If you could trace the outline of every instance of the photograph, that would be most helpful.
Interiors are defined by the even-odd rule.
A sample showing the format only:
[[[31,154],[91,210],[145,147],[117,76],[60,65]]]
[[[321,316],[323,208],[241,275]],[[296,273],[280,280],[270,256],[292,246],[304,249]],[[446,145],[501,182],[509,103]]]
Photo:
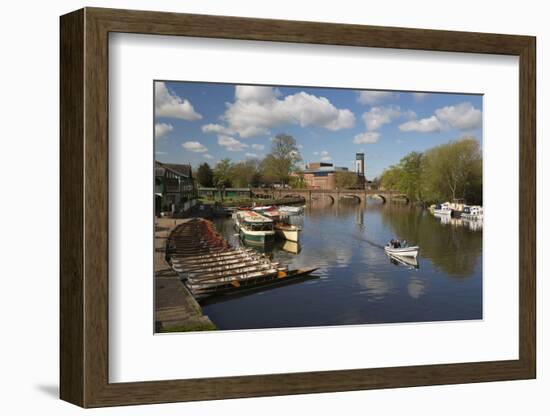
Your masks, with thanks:
[[[482,94],[375,90],[277,85],[261,85],[157,80],[153,82],[154,98],[155,332],[182,332],[212,330],[233,330],[474,320],[483,320],[482,236],[483,222],[483,98]]]

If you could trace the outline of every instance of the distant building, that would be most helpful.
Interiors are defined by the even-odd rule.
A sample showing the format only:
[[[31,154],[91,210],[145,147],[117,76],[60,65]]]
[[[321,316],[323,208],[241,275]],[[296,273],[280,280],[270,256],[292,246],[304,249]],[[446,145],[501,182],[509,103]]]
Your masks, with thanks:
[[[156,161],[155,164],[155,212],[157,216],[162,212],[170,212],[171,214],[185,212],[195,204],[197,196],[197,190],[193,179],[191,166],[186,164],[175,164],[163,163]]]
[[[306,168],[301,173],[308,188],[315,189],[325,189],[330,190],[336,188],[336,172],[350,172],[348,168],[335,166],[331,163],[321,162],[313,162],[306,165]],[[363,189],[365,186],[365,170],[364,153],[356,153],[355,170],[357,177],[357,187]]]

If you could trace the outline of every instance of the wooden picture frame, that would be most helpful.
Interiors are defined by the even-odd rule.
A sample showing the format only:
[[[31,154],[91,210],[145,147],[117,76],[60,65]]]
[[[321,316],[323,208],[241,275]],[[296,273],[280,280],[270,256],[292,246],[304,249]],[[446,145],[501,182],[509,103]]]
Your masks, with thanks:
[[[536,378],[535,282],[536,250],[536,128],[535,65],[536,41],[534,37],[524,36],[306,22],[91,8],[85,8],[63,16],[60,21],[61,107],[61,158],[60,337],[60,395],[62,399],[83,407],[93,407],[342,391]],[[110,383],[108,377],[108,96],[108,36],[111,32],[321,44],[472,53],[512,55],[519,57],[520,185],[521,204],[519,208],[520,261],[519,278],[519,359],[515,360],[298,373],[123,383]]]

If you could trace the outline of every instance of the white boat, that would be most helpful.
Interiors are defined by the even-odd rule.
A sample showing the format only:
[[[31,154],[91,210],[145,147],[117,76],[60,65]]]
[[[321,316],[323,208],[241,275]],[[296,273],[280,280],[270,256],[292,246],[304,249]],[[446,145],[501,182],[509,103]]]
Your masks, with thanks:
[[[449,216],[451,216],[453,211],[453,207],[452,209],[450,202],[446,202],[442,204],[437,204],[432,211],[434,215]]]
[[[461,215],[462,218],[470,220],[479,220],[483,219],[483,208],[480,206],[466,206],[463,211]]]
[[[283,243],[282,249],[287,252],[294,254],[298,254],[300,252],[301,248],[299,243],[287,240]]]
[[[254,211],[237,211],[235,218],[235,224],[239,232],[241,238],[248,243],[253,244],[262,245],[274,241],[275,233],[273,220],[262,215]]]
[[[406,266],[410,268],[417,269],[419,268],[417,257],[405,256],[398,255],[392,254],[388,254],[389,259],[395,264],[400,264]]]
[[[279,211],[291,214],[301,214],[303,211],[303,207],[299,206],[281,206],[280,208],[279,206]]]
[[[299,235],[301,228],[295,225],[279,222],[274,225],[274,227],[277,234],[282,237],[286,240],[297,243],[299,240]]]
[[[419,251],[419,247],[417,246],[404,247],[394,248],[391,244],[387,244],[384,248],[385,252],[391,255],[409,257],[417,257]]]
[[[254,211],[260,212],[267,211],[274,209],[274,207],[272,206],[256,206],[251,209]]]

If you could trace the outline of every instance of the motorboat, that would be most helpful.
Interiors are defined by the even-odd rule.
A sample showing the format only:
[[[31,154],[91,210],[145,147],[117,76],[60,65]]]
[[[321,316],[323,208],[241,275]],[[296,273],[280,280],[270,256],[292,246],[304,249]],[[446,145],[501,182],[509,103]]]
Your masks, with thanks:
[[[462,218],[470,220],[479,220],[483,219],[483,208],[480,206],[466,206],[463,211],[461,215]]]
[[[287,213],[297,215],[303,213],[303,207],[301,206],[280,206],[279,209],[279,211]]]
[[[385,252],[391,255],[403,257],[417,257],[419,250],[419,246],[412,246],[404,245],[398,241],[393,242],[389,242],[384,248]]]
[[[446,202],[442,204],[437,204],[433,209],[432,211],[434,215],[445,216],[451,216],[453,212],[453,207],[452,209],[450,202]]]

